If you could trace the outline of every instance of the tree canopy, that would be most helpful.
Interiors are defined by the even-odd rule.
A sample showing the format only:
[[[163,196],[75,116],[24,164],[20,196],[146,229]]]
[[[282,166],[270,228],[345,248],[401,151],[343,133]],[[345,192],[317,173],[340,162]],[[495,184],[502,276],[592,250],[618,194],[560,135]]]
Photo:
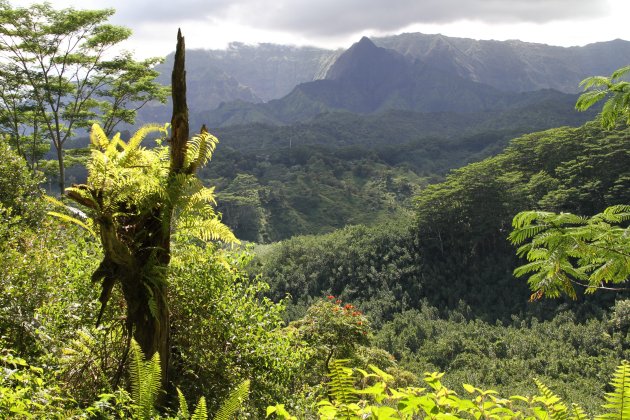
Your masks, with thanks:
[[[127,52],[116,57],[111,49],[131,36],[131,30],[107,23],[114,9],[93,10],[55,9],[50,3],[34,4],[29,7],[12,7],[7,0],[0,0],[0,85],[0,98],[4,104],[0,122],[16,144],[24,144],[20,149],[33,160],[40,156],[39,147],[25,150],[29,140],[36,144],[46,141],[52,143],[56,152],[59,169],[59,188],[62,193],[65,187],[63,150],[66,142],[81,128],[88,128],[96,119],[101,119],[109,134],[118,122],[133,122],[136,109],[151,99],[165,100],[166,91],[152,80],[158,75],[151,67],[160,60],[151,59],[136,63]]]

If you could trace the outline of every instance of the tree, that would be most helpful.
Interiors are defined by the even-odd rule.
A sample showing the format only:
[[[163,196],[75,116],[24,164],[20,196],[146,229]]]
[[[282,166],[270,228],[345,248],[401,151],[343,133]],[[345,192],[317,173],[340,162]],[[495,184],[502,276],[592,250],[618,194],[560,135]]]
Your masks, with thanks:
[[[576,299],[575,285],[585,287],[588,294],[600,289],[625,290],[629,288],[610,287],[609,283],[618,284],[626,283],[630,277],[630,205],[615,205],[592,217],[584,217],[568,213],[555,213],[539,211],[527,211],[517,214],[512,221],[514,229],[509,237],[513,244],[523,244],[517,251],[518,255],[526,257],[529,262],[517,268],[514,272],[517,277],[530,274],[528,282],[533,292],[531,299],[537,299],[543,296],[558,297],[563,293]],[[583,80],[580,84],[587,91],[581,95],[576,104],[577,110],[585,110],[609,96],[599,116],[600,124],[606,129],[614,129],[619,122],[626,125],[630,124],[630,83],[622,79],[630,72],[630,65],[614,71],[610,77],[594,76]]]
[[[155,61],[150,59],[143,64],[134,62],[128,55],[107,60],[110,48],[130,37],[130,29],[105,23],[114,12],[112,9],[96,10],[53,9],[49,3],[32,5],[28,8],[14,8],[5,0],[0,0],[0,56],[5,70],[1,74],[0,84],[14,87],[20,92],[33,116],[28,118],[21,109],[14,108],[19,113],[13,114],[11,122],[14,129],[20,126],[26,127],[26,131],[36,135],[40,128],[55,148],[59,169],[59,186],[61,191],[65,188],[63,151],[64,145],[77,129],[89,127],[99,108],[104,108],[106,126],[111,132],[116,121],[132,121],[135,111],[125,112],[122,108],[136,101],[143,102],[152,98],[163,99],[163,94],[151,78],[155,76],[150,67]],[[32,118],[41,123],[31,125]],[[145,66],[143,71],[139,71],[141,64]]]
[[[3,63],[0,67],[0,79],[3,83],[0,87],[0,131],[7,135],[11,145],[15,147],[19,155],[23,156],[30,168],[35,169],[39,160],[43,157],[50,147],[49,143],[43,140],[39,128],[41,121],[35,109],[33,102],[29,97],[29,93],[26,87],[26,82],[13,66]]]
[[[99,125],[94,125],[91,132],[92,153],[87,166],[89,175],[86,184],[74,185],[66,190],[67,196],[86,207],[90,216],[88,227],[93,227],[103,247],[103,260],[92,276],[92,281],[101,283],[101,309],[97,319],[99,323],[115,284],[121,286],[126,305],[128,338],[133,335],[145,354],[159,353],[162,370],[162,384],[166,386],[169,361],[169,309],[167,299],[167,272],[171,257],[170,249],[172,232],[180,236],[191,236],[203,241],[214,240],[238,242],[231,231],[220,222],[212,207],[214,200],[213,189],[204,187],[194,173],[210,159],[217,142],[216,138],[204,130],[198,135],[189,140],[188,115],[184,63],[184,40],[179,32],[172,81],[173,113],[169,145],[149,149],[141,148],[140,143],[147,134],[153,131],[165,131],[165,127],[149,126],[141,129],[127,142],[122,141],[118,134],[109,140]]]

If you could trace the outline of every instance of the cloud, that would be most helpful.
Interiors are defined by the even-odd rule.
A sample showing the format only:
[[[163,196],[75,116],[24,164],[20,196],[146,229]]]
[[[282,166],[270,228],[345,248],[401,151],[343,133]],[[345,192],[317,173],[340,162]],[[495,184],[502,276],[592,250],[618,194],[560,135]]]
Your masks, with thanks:
[[[179,0],[175,2],[165,2],[152,0],[111,0],[111,6],[117,9],[116,19],[125,24],[160,23],[178,21],[215,21],[226,20],[261,29],[292,32],[319,37],[336,36],[355,33],[367,30],[391,31],[417,23],[450,23],[465,19],[489,23],[541,23],[598,17],[608,12],[607,1],[579,0],[317,0],[276,0],[272,1],[250,0]]]

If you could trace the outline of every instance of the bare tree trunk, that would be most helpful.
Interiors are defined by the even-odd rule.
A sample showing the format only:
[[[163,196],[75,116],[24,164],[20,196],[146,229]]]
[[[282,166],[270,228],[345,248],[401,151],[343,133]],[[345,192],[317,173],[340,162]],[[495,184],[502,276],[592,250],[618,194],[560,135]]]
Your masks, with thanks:
[[[59,168],[59,178],[58,183],[60,190],[60,194],[63,194],[65,190],[65,170],[63,158],[63,152],[62,147],[57,147],[55,143],[55,145],[57,153],[57,157]]]

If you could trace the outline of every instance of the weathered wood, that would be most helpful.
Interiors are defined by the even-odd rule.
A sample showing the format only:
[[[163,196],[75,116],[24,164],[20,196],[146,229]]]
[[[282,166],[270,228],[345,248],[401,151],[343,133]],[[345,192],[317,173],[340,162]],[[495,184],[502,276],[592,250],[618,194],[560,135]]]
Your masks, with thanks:
[[[188,106],[187,108],[186,87],[185,54],[185,41],[181,34],[181,30],[178,30],[175,60],[171,80],[173,108],[171,123],[171,160],[170,167],[171,173],[181,173],[184,169],[184,159],[186,154],[187,144],[189,137]]]

